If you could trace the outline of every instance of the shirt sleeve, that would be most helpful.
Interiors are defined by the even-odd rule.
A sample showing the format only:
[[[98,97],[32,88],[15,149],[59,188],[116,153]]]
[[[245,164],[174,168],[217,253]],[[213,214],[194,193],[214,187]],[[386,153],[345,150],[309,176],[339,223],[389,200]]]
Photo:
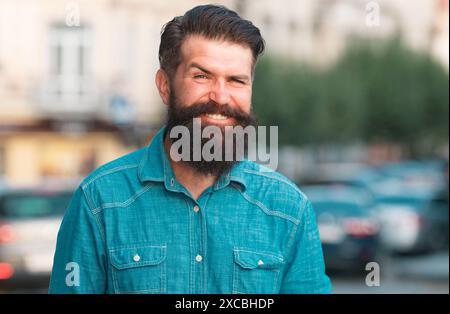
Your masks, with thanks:
[[[311,203],[308,199],[300,223],[297,228],[291,247],[290,258],[287,265],[281,285],[280,293],[301,294],[311,293],[312,294],[320,294],[331,293],[332,287],[331,282],[325,271],[325,267],[321,243],[314,210]]]
[[[87,293],[105,293],[106,289],[106,259],[104,239],[98,215],[94,215],[89,203],[86,195],[81,186],[75,192],[67,209],[59,230],[54,260],[49,289],[49,293],[54,294]]]

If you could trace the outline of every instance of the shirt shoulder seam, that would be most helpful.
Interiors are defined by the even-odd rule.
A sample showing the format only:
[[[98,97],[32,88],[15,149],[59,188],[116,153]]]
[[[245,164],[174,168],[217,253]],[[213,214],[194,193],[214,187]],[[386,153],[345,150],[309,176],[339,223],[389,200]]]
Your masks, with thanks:
[[[303,198],[305,198],[306,197],[304,193],[296,186],[291,182],[288,181],[288,180],[272,175],[270,175],[270,172],[261,172],[248,169],[243,169],[244,172],[251,174],[268,178],[287,185],[291,187],[297,194]]]
[[[82,185],[83,190],[84,189],[95,181],[102,177],[124,170],[135,168],[139,166],[139,164],[128,164],[130,165],[125,165],[119,166],[106,170],[105,170],[94,176]]]
[[[267,207],[261,202],[257,200],[256,200],[246,193],[237,188],[234,189],[236,189],[240,192],[243,197],[249,202],[259,207],[262,211],[268,215],[275,216],[288,220],[292,222],[296,225],[300,223],[299,219],[296,218],[290,215],[288,215],[280,211],[270,209]]]
[[[83,195],[86,200],[87,204],[89,208],[89,212],[91,213],[94,220],[96,224],[98,229],[99,229],[102,240],[104,242],[105,248],[106,246],[106,239],[103,228],[102,228],[100,223],[98,220],[98,215],[96,215],[100,212],[95,212],[92,200],[91,199],[88,194],[88,191],[83,187],[81,187],[81,189],[83,193]]]
[[[119,202],[115,202],[103,203],[92,210],[94,214],[95,214],[102,211],[103,209],[119,207],[122,208],[128,207],[142,195],[148,191],[155,185],[154,182],[149,182],[151,183],[148,183],[143,187],[137,191],[127,199],[125,201]]]

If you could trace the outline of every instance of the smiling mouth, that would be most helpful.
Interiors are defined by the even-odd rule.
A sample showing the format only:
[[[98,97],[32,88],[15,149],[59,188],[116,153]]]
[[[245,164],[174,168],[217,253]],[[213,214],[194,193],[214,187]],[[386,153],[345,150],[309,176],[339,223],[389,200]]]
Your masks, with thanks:
[[[219,114],[205,114],[205,118],[206,117],[213,120],[223,121],[229,119],[229,117]]]
[[[227,115],[219,114],[215,113],[213,114],[202,114],[200,117],[202,121],[206,124],[210,124],[220,126],[220,127],[229,125],[233,125],[237,124],[235,118]]]

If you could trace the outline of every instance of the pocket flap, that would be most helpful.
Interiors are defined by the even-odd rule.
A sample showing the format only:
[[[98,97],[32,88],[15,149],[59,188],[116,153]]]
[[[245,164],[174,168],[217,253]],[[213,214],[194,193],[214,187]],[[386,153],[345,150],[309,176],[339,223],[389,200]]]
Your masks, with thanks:
[[[166,246],[139,246],[137,247],[130,247],[110,250],[111,262],[114,267],[118,269],[123,269],[128,268],[137,267],[160,264],[166,257]]]
[[[234,258],[235,262],[243,268],[248,269],[260,268],[261,269],[269,269],[278,268],[284,264],[284,259],[282,255],[275,253],[271,253],[263,251],[250,250],[242,248],[234,248]]]

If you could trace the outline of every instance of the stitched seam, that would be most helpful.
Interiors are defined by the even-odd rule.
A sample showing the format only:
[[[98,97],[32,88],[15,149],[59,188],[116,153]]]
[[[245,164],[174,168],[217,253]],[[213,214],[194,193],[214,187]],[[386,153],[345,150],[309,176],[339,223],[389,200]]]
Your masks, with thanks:
[[[237,278],[238,274],[237,269],[237,265],[234,261],[233,266],[233,279],[232,290],[232,294],[236,294],[238,293],[237,290]]]
[[[293,227],[291,232],[290,235],[289,240],[286,246],[286,249],[285,256],[289,256],[288,252],[289,253],[295,241],[295,239],[299,223]],[[299,217],[298,219],[300,223],[304,215],[307,204],[307,200],[305,199],[303,199],[302,203],[300,208],[301,208]]]
[[[162,293],[166,293],[167,288],[166,277],[166,262],[165,262],[161,264],[160,265],[161,269],[160,278],[160,290]]]
[[[243,171],[247,173],[265,177],[269,178],[288,185],[291,187],[299,194],[303,197],[305,197],[304,193],[296,186],[292,183],[284,179],[280,178],[276,176],[272,176],[267,174],[268,173],[263,173],[247,169],[243,169]]]
[[[138,191],[132,196],[125,201],[121,202],[119,202],[105,203],[101,205],[93,210],[96,213],[102,210],[103,209],[111,208],[120,207],[124,208],[130,205],[135,201],[143,194],[149,190],[151,190],[149,189],[155,185],[153,183],[149,183],[144,187],[142,188]]]
[[[189,257],[193,256],[192,241],[192,225],[191,216],[192,214],[189,202],[186,198],[184,198],[187,209],[188,219],[189,240]],[[192,262],[190,257],[189,259],[189,293],[192,294],[194,293],[193,272],[193,260]]]
[[[164,182],[164,177],[155,177],[149,176],[144,178],[147,180],[160,182]]]
[[[118,280],[117,276],[120,271],[123,271],[130,268],[120,269],[116,269],[115,266],[112,270],[113,283],[114,289],[116,294],[131,294],[149,292],[154,293],[161,292],[165,292],[165,265],[164,261],[166,256],[164,253],[163,260],[158,263],[159,264],[153,265],[141,265],[142,267],[146,267],[150,266],[159,267],[161,268],[160,275],[160,286],[159,288],[143,290],[137,290],[133,291],[121,290],[119,287]],[[162,248],[165,254],[166,245],[160,246],[146,245],[148,246],[141,246],[123,247],[124,249],[129,248],[138,248],[155,247]],[[117,248],[111,250],[109,255],[111,258],[111,253],[121,249]]]
[[[107,170],[98,174],[92,178],[87,182],[82,185],[83,189],[99,178],[105,176],[119,171],[128,169],[135,168],[139,166],[139,164],[133,164],[129,165],[126,165],[120,166]]]
[[[292,254],[290,254],[295,243],[295,241],[298,230],[299,225],[294,225],[290,233],[289,239],[287,245],[286,243],[286,247],[285,256],[287,257],[287,261],[289,262],[291,255]],[[304,199],[301,206],[301,214],[299,218],[300,221],[303,218],[307,204],[307,203],[306,199]],[[283,276],[280,276],[280,287],[281,287],[283,279],[284,279]],[[284,271],[283,274],[285,274]]]
[[[285,214],[281,212],[268,209],[265,205],[258,201],[253,199],[244,192],[241,191],[235,187],[231,187],[233,188],[240,192],[241,195],[249,202],[253,204],[258,206],[262,211],[268,215],[275,216],[288,220],[294,223],[295,224],[299,224],[299,220],[291,216]]]
[[[142,173],[144,165],[147,163],[148,155],[148,153],[149,147],[147,146],[144,152],[144,157],[143,157],[138,165],[138,177],[142,179]]]
[[[242,178],[234,176],[233,176],[228,177],[235,182],[236,182],[240,184],[244,187],[245,190],[246,188],[246,183],[243,182],[246,180],[242,180]]]
[[[118,280],[116,276],[116,270],[114,269],[110,270],[112,271],[113,283],[114,289],[116,293],[120,293],[120,290],[118,284]]]
[[[278,284],[278,280],[280,276],[279,277],[280,272],[280,269],[276,269],[273,271],[276,271],[276,274],[273,287],[272,288],[272,292],[275,292]]]
[[[166,249],[168,247],[165,245],[140,245],[140,243],[136,243],[135,245],[129,246],[119,246],[111,248],[109,251],[112,253],[119,250],[128,249],[146,248],[153,247],[151,248],[155,248]]]
[[[113,269],[112,272],[114,289],[116,294],[123,294],[121,293],[128,294],[134,294],[138,293],[151,292],[155,293],[156,292],[160,292],[162,289],[161,284],[162,286],[162,278],[160,278],[160,288],[151,289],[143,290],[137,290],[133,291],[121,290],[119,287],[117,275],[118,273],[119,272],[124,270],[119,270]],[[163,265],[158,265],[160,266],[155,266],[158,267],[163,267]]]
[[[115,265],[118,263],[112,263],[112,264],[116,269],[121,270],[133,268],[145,267],[146,266],[155,266],[160,264],[165,260],[165,256],[161,257],[159,257],[158,260],[154,261],[145,262],[137,263],[130,263],[122,265]]]
[[[90,212],[93,216],[94,220],[96,223],[98,230],[99,228],[100,235],[102,239],[105,250],[106,250],[106,239],[104,231],[98,219],[99,219],[98,215],[98,212],[94,212],[93,207],[93,203],[91,199],[88,195],[86,190],[82,187],[81,189],[89,207],[90,211]]]
[[[204,206],[203,211],[199,212],[202,216],[202,246],[203,254],[207,260],[209,255],[208,256],[207,247],[208,247],[207,242],[208,235],[207,232],[207,224],[205,212],[208,202],[210,199],[212,195],[212,193],[208,193]],[[208,268],[208,264],[205,260],[205,262],[203,265],[203,289],[202,293],[206,293],[207,289],[207,278]]]
[[[235,262],[234,264],[233,283],[233,289],[232,294],[252,294],[256,292],[244,292],[240,290],[242,289],[238,289],[237,284],[239,280],[238,278],[241,271],[239,269]],[[276,291],[277,282],[279,277],[280,270],[278,269],[264,269],[275,273],[275,277],[273,280],[274,284],[273,282],[272,291],[269,293],[274,293],[274,291]],[[258,271],[258,268],[257,270],[254,269],[250,270],[246,270],[249,271]],[[260,272],[262,270],[260,269],[259,269]]]
[[[278,259],[284,262],[284,257],[280,255],[275,254],[267,252],[268,251],[254,251],[242,248],[237,247],[233,250],[236,252],[244,252],[253,253],[259,255],[266,255],[277,258]]]
[[[119,291],[116,293],[121,294],[135,294],[147,292],[151,292],[153,293],[162,291],[160,290],[162,289],[157,289],[158,288],[154,289],[143,290],[129,291]]]

